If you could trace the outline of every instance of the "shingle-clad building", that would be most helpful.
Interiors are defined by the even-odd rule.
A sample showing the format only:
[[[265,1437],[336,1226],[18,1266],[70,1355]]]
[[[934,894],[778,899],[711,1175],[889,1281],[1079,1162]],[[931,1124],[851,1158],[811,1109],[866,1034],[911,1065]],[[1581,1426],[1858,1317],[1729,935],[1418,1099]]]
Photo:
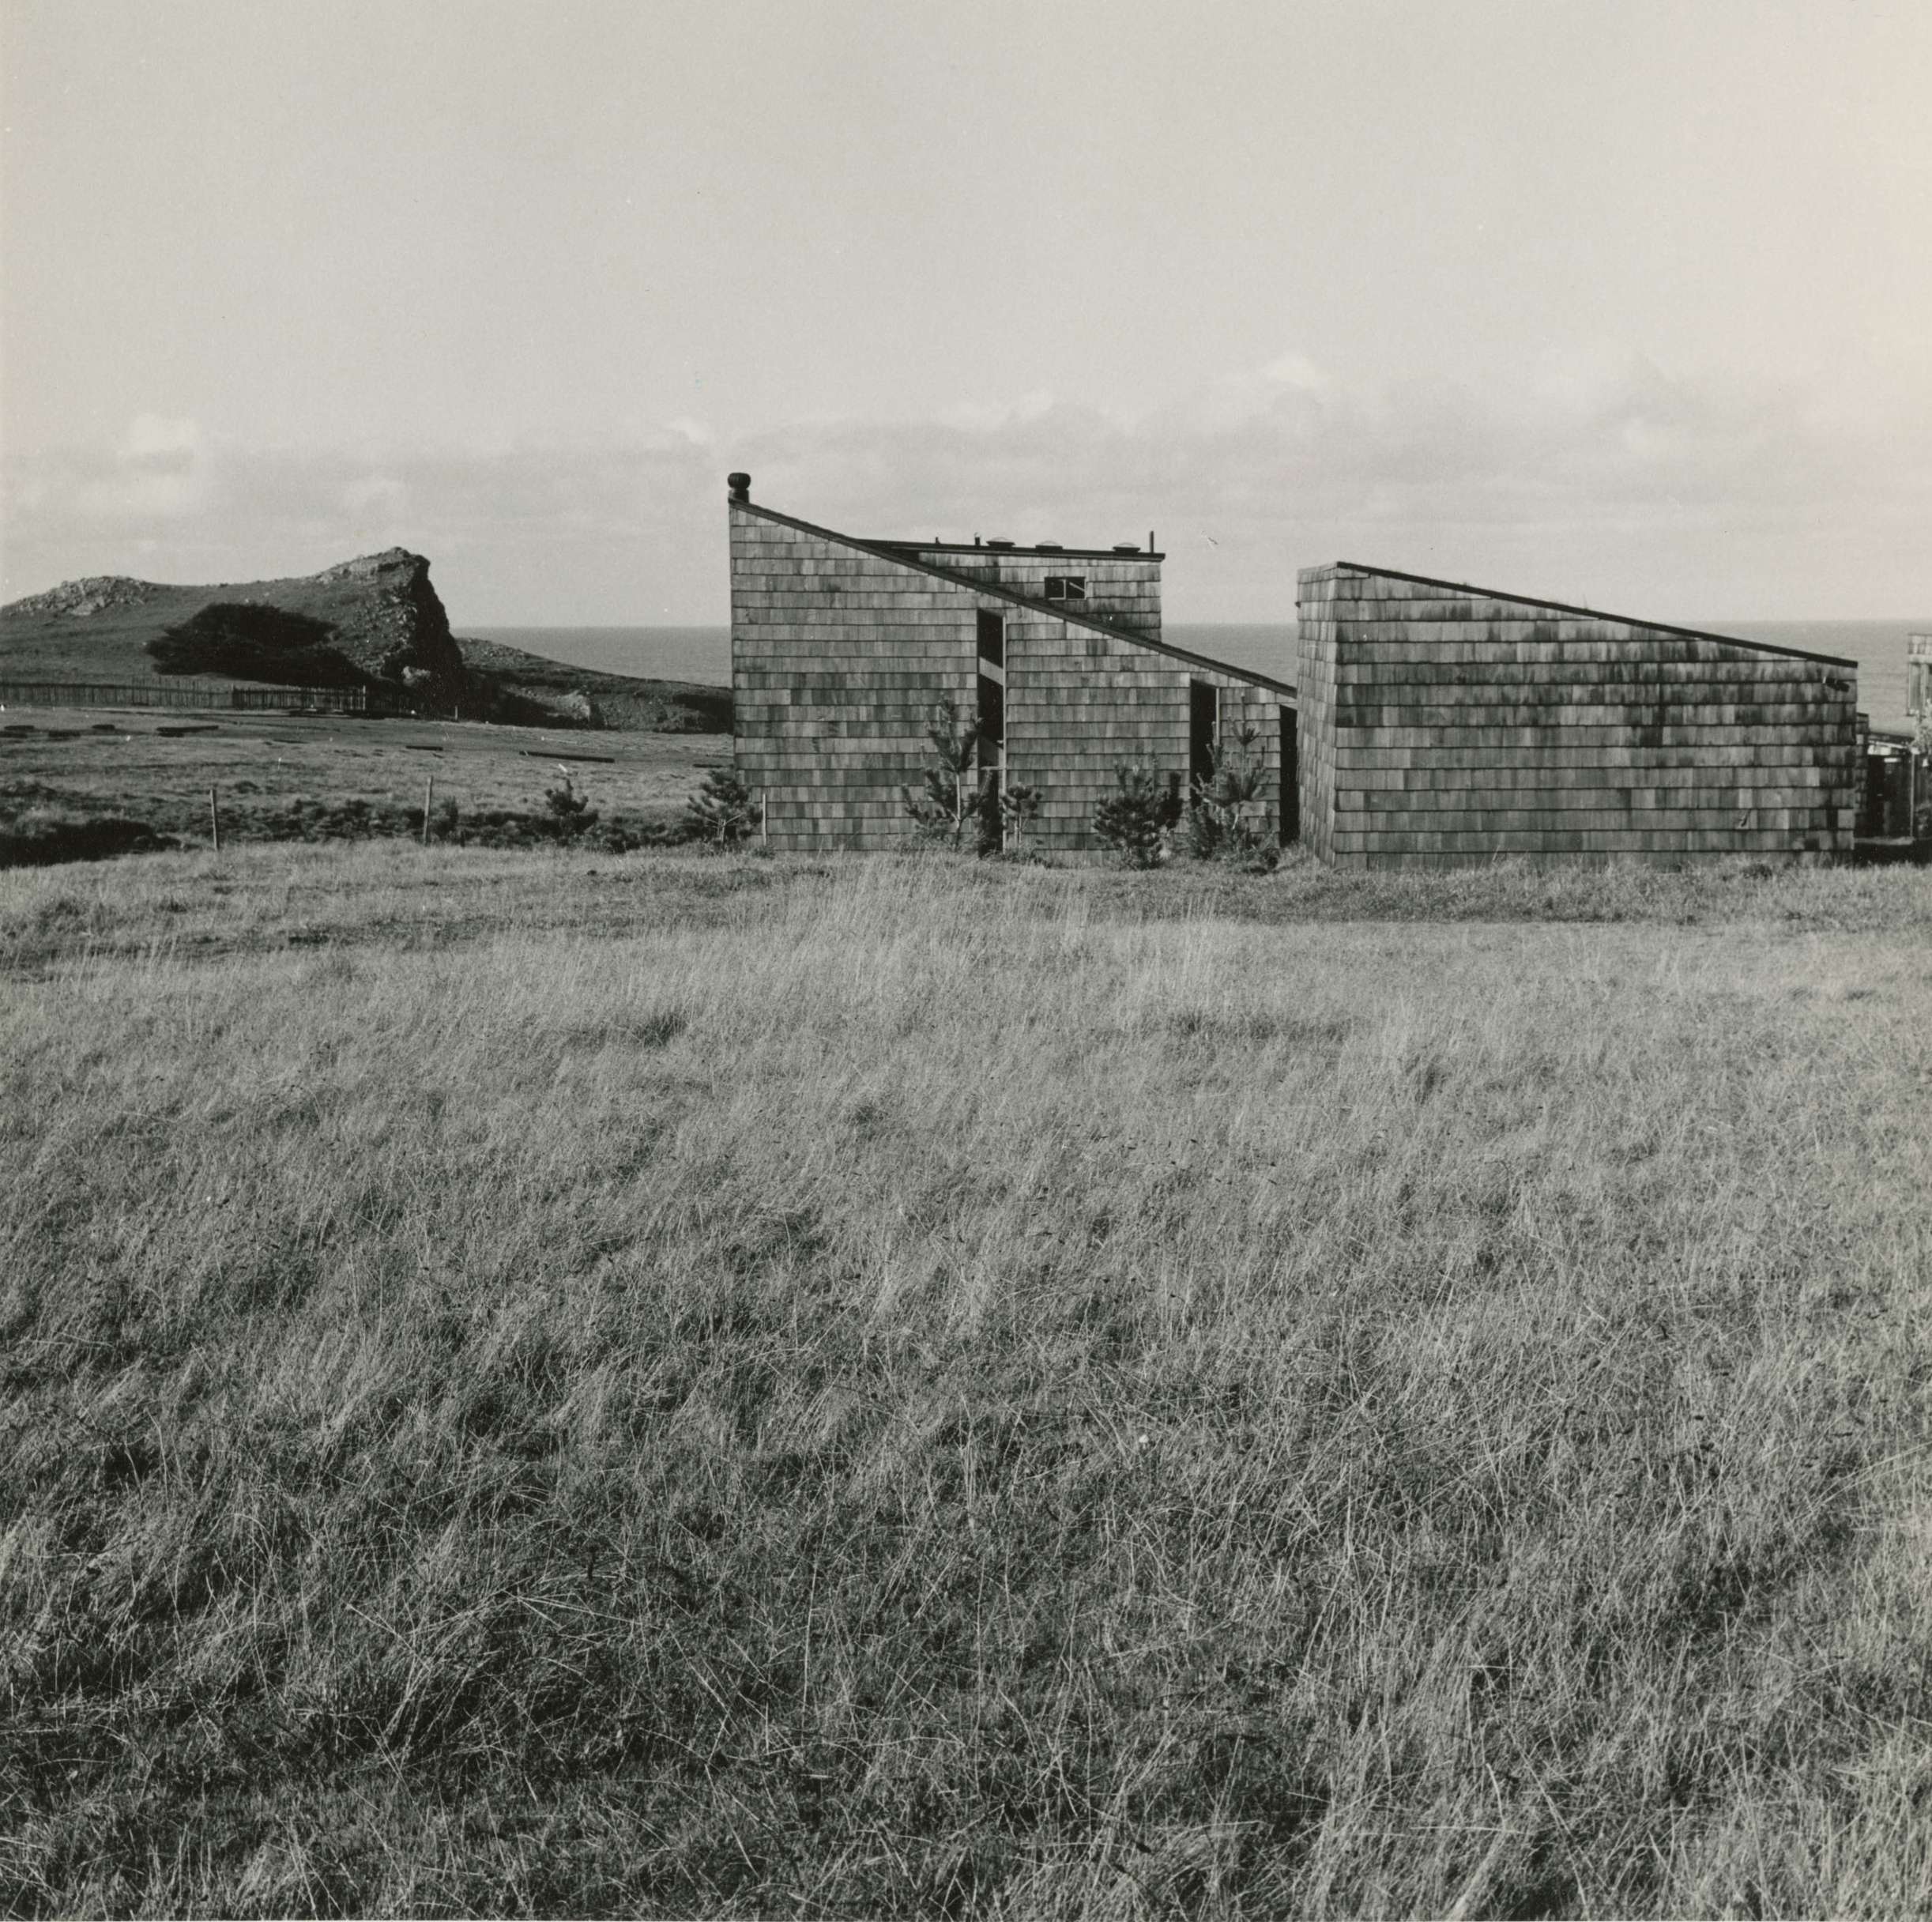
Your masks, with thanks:
[[[1359,869],[1440,868],[1500,857],[1666,859],[1731,854],[1851,853],[1857,809],[1857,664],[1376,567],[1339,562],[1299,575],[1297,656],[1301,836],[1324,861]]]
[[[1170,646],[1162,636],[1161,554],[1149,547],[1065,548],[1051,543],[862,541],[752,501],[748,476],[732,475],[728,501],[736,748],[738,774],[760,797],[766,839],[774,850],[884,850],[907,845],[916,831],[900,790],[917,786],[932,755],[926,730],[942,703],[977,727],[984,778],[1040,795],[1027,841],[1044,851],[1090,849],[1093,812],[1124,764],[1150,769],[1183,793],[1245,729],[1265,767],[1265,831],[1293,837],[1297,797],[1293,686]]]

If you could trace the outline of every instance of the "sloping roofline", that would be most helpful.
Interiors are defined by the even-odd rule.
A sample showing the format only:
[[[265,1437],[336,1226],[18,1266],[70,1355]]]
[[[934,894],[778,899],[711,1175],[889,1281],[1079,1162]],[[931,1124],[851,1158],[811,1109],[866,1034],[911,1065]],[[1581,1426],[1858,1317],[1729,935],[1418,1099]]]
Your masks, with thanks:
[[[1124,545],[1105,549],[1012,542],[996,546],[985,541],[962,542],[879,540],[869,544],[884,550],[955,553],[984,556],[1022,556],[1061,560],[1091,560],[1125,563],[1136,559],[1149,562],[1162,562],[1166,558],[1164,552]]]
[[[1123,627],[1086,615],[1068,612],[1063,604],[1048,602],[928,563],[894,545],[860,539],[797,518],[748,499],[732,499],[729,506],[901,567],[1155,653],[1188,665],[1203,668],[1253,686],[1264,687],[1299,703],[1296,686],[1271,676],[1136,634]],[[964,552],[982,552],[996,560],[1003,550],[968,549]]]
[[[1699,630],[1524,595],[1409,573],[1392,568],[1343,560],[1328,564],[1330,568],[1386,577],[1467,596],[1515,602],[1594,620],[1606,620],[1684,638],[1714,641],[1778,657],[1813,661],[1857,669],[1860,664],[1855,659],[1782,646],[1706,630]],[[1315,575],[1328,570],[1314,567],[1304,571]]]

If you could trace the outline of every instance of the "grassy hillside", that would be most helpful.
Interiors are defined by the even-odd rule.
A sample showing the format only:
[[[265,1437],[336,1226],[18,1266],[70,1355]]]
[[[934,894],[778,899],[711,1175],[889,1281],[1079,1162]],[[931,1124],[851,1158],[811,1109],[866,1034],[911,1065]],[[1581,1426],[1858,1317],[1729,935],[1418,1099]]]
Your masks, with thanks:
[[[209,839],[209,790],[218,790],[224,839],[230,842],[420,835],[426,781],[434,780],[433,832],[440,841],[517,839],[521,827],[540,820],[564,769],[598,815],[592,839],[597,844],[676,829],[707,767],[729,759],[729,740],[692,732],[600,732],[360,718],[122,710],[106,719],[96,711],[36,707],[7,715],[0,733],[0,865],[24,855],[68,857],[100,843],[106,822],[200,846]]]
[[[248,674],[161,673],[148,645],[214,605],[247,601],[323,624],[366,621],[371,595],[367,582],[318,576],[220,586],[182,586],[126,582],[110,590],[108,604],[80,617],[17,602],[0,611],[0,680],[186,684],[250,682]],[[472,680],[470,711],[530,725],[571,722],[588,700],[606,726],[616,729],[729,733],[732,703],[728,689],[583,670],[495,642],[457,638],[455,643]]]
[[[574,667],[495,641],[458,637],[458,643],[472,673],[486,676],[503,688],[542,705],[563,710],[576,696],[593,703],[605,727],[620,729],[730,733],[733,726],[731,691],[703,684],[631,676]]]
[[[1925,1727],[1932,1714],[1932,1401],[1922,1345],[1932,1302],[1932,876],[1914,872],[1492,878],[1489,912],[1621,914],[1617,925],[1294,918],[1297,877],[1217,882],[906,862],[539,857],[276,849],[0,877],[0,1905],[13,1912],[1563,1915],[1923,1912],[1932,1892]],[[1377,914],[1437,914],[1481,883],[1339,880]]]
[[[0,676],[21,680],[92,680],[142,684],[163,680],[146,643],[216,601],[264,589],[294,587],[292,582],[222,587],[147,584],[147,597],[126,605],[107,607],[81,619],[66,615],[40,616],[0,610]],[[228,680],[228,676],[166,676],[187,680]]]

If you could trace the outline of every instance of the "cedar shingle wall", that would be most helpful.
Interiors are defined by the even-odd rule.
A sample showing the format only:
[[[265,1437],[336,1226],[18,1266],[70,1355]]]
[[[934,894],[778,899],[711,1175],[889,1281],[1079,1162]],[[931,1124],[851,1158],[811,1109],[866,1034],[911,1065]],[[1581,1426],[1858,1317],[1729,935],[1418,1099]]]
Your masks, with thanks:
[[[1041,847],[1074,852],[1095,847],[1089,831],[1094,808],[1117,787],[1117,768],[1139,764],[1187,781],[1189,760],[1189,682],[1199,678],[1225,690],[1220,708],[1224,739],[1245,719],[1256,724],[1269,776],[1269,819],[1277,820],[1279,772],[1279,703],[1271,693],[1230,676],[1193,669],[1125,642],[1009,608],[1007,612],[1007,782],[1038,786],[1043,794],[1038,832],[1030,837]]]
[[[1086,581],[1087,593],[1075,610],[1122,625],[1156,641],[1162,638],[1162,588],[1159,563],[1151,556],[1022,553],[980,548],[965,554],[955,549],[932,548],[920,556],[932,564],[1038,599],[1043,598],[1049,575],[1077,575]]]
[[[974,712],[977,684],[974,593],[778,523],[733,504],[729,514],[734,712],[736,762],[740,777],[763,797],[770,845],[785,851],[899,846],[910,834],[898,788],[917,782],[929,751],[925,730],[934,703],[949,695],[962,716]]]
[[[1301,576],[1297,605],[1297,714],[1301,841],[1326,863],[1334,861],[1336,799],[1334,721],[1336,649],[1335,569],[1305,571]]]
[[[1229,691],[1221,703],[1223,732],[1253,721],[1267,765],[1270,823],[1278,819],[1280,708],[1275,695],[1232,676],[1195,669],[1154,652],[782,524],[733,503],[729,512],[735,733],[740,775],[764,797],[770,845],[778,850],[883,849],[910,844],[913,830],[899,790],[919,783],[931,752],[924,731],[935,702],[949,695],[963,719],[977,713],[977,612],[982,609],[1003,616],[1006,643],[1006,782],[1040,790],[1041,811],[1028,832],[1029,844],[1051,851],[1088,849],[1091,815],[1124,762],[1188,775],[1190,679],[1204,679]],[[1154,590],[1147,617],[1158,632],[1158,567],[1140,563]],[[1002,578],[1009,591],[1026,591],[1019,579]]]
[[[1855,810],[1855,669],[1515,600],[1474,596],[1358,570],[1324,567],[1301,575],[1299,650],[1305,836],[1326,861],[1360,868],[1442,867],[1504,854],[1603,857],[1849,850]]]

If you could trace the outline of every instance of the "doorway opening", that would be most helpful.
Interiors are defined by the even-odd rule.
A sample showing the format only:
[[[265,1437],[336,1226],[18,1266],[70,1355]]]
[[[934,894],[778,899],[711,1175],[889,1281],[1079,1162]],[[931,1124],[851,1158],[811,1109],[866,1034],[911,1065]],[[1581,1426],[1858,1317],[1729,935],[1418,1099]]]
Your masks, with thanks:
[[[1284,847],[1298,843],[1301,831],[1298,756],[1298,717],[1297,710],[1283,706],[1279,711],[1281,786],[1279,841]]]
[[[1195,797],[1212,780],[1218,732],[1219,691],[1212,684],[1196,680],[1190,681],[1188,786],[1190,805]]]
[[[977,614],[977,760],[981,774],[1000,778],[1004,772],[1005,741],[1004,722],[1005,671],[1004,620],[1000,614],[981,612]]]

